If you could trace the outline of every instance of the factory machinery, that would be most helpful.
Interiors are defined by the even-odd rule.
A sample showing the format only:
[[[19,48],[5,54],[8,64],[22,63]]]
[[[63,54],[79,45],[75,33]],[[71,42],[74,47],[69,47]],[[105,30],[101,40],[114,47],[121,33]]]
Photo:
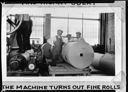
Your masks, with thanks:
[[[93,48],[88,43],[83,40],[81,40],[79,41],[69,42],[63,46],[62,51],[62,56],[64,60],[64,62],[62,63],[60,63],[55,66],[50,66],[47,61],[47,58],[43,56],[43,51],[42,47],[43,45],[38,46],[37,49],[26,50],[24,53],[18,53],[18,50],[16,49],[12,49],[8,52],[7,57],[7,75],[10,76],[29,76],[27,75],[34,76],[48,76],[52,75],[55,76],[58,74],[63,75],[67,74],[68,75],[74,75],[72,74],[81,75],[87,75],[91,74],[92,71],[90,67],[92,66],[96,69],[100,70],[106,73],[106,74],[113,75],[115,74],[115,62],[114,55],[112,54],[107,53],[103,54],[99,53],[95,53]],[[19,23],[19,25],[11,32],[15,32],[17,30],[21,23]],[[15,39],[14,40],[15,45],[17,43]],[[13,47],[15,47],[14,44]],[[21,21],[23,21],[22,19]],[[9,34],[11,34],[10,32]]]
[[[9,19],[7,19],[7,22],[13,26],[14,26],[14,28],[11,32],[7,32],[7,35],[10,35],[10,38],[7,39],[7,48],[8,46],[7,53],[7,75],[10,76],[29,76],[27,75],[35,76],[39,75],[39,71],[41,74],[42,72],[44,73],[40,75],[47,75],[47,70],[48,72],[47,66],[45,62],[40,62],[41,59],[42,61],[42,59],[39,54],[42,54],[40,53],[40,49],[39,47],[31,49],[25,48],[24,44],[22,44],[22,51],[23,49],[24,47],[24,51],[21,52],[21,51],[19,52],[18,40],[16,39],[18,38],[17,35],[18,34],[17,31],[19,32],[23,30],[29,31],[27,30],[29,30],[27,26],[24,26],[25,23],[28,23],[29,25],[29,16],[23,15],[21,16],[17,15],[17,17],[19,21],[18,25],[16,25]],[[42,69],[41,73],[39,69],[39,68],[41,69]],[[41,67],[43,66],[43,68],[40,68]],[[24,29],[22,28],[23,26],[24,28]]]

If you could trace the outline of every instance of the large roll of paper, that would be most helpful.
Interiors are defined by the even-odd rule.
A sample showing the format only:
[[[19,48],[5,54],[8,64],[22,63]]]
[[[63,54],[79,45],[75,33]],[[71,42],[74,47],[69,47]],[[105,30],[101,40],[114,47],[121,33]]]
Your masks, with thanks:
[[[70,64],[76,68],[81,69],[83,69],[89,66],[89,64],[90,66],[92,62],[94,57],[94,52],[92,48],[89,44],[84,41],[78,41],[74,42],[71,42],[67,43],[64,47],[63,45],[62,55],[65,61]]]
[[[100,60],[100,66],[101,70],[107,73],[108,74],[115,75],[115,55],[113,54],[106,53]]]
[[[105,54],[95,53],[94,54],[94,59],[92,63],[92,66],[97,69],[100,69],[100,66],[99,68],[100,64],[100,60],[104,55]]]
[[[115,74],[115,55],[114,54],[106,53],[107,54],[94,53],[94,59],[92,63],[92,66],[96,69],[98,69],[104,72],[105,73],[113,75]]]

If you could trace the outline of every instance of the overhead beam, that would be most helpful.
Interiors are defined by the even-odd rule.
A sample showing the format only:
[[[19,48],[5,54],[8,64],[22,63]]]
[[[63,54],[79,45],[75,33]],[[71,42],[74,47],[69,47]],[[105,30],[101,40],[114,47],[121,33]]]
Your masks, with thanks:
[[[81,20],[88,20],[99,21],[100,19],[87,18],[83,18],[71,17],[61,17],[55,16],[51,16],[51,18],[62,19],[68,19]]]
[[[60,19],[68,19],[81,20],[89,20],[96,21],[100,21],[100,19],[90,18],[83,18],[71,17],[63,17],[55,16],[51,16],[51,18]],[[36,16],[30,15],[30,17],[36,17],[41,18],[45,18],[45,16]],[[11,16],[16,16],[14,15],[8,15]]]

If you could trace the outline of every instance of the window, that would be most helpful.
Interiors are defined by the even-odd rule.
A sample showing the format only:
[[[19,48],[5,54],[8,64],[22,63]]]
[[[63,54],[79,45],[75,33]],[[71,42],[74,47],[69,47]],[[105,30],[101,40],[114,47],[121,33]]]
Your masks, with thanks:
[[[69,21],[68,23],[68,19],[51,19],[51,37],[55,36],[57,34],[57,30],[60,29],[64,30],[63,31],[63,36],[66,36],[68,32],[69,29],[69,33],[72,34],[73,38],[74,37],[76,36],[76,32],[81,32],[82,34],[82,20],[69,19]],[[92,21],[94,20],[83,20],[83,37],[85,40],[87,42],[91,45],[98,44],[99,38],[99,23],[101,23],[97,20]]]

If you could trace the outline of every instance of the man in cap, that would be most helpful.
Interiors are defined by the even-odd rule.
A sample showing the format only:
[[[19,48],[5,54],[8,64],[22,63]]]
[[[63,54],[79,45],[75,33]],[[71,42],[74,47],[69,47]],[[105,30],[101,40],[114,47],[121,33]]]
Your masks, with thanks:
[[[63,31],[59,29],[58,31],[57,29],[57,35],[51,39],[50,38],[47,42],[50,44],[51,44],[52,60],[52,65],[55,66],[57,62],[57,61],[62,62],[62,55],[61,57],[62,46],[64,43],[62,37],[62,35]]]
[[[69,43],[71,40],[71,36],[72,38],[71,34],[67,34],[67,38]]]
[[[84,40],[82,36],[81,38],[81,33],[80,32],[76,32],[76,39],[77,41]]]

